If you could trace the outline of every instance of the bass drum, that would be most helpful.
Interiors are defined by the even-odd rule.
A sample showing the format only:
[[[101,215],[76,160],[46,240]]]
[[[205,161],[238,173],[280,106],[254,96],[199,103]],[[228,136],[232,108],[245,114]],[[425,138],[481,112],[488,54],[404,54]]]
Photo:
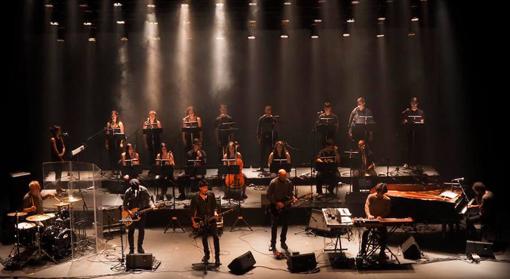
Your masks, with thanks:
[[[63,228],[56,226],[48,226],[44,231],[41,238],[41,244],[42,248],[52,256],[56,258],[61,259],[71,254],[72,242],[76,237],[72,231],[67,228]]]

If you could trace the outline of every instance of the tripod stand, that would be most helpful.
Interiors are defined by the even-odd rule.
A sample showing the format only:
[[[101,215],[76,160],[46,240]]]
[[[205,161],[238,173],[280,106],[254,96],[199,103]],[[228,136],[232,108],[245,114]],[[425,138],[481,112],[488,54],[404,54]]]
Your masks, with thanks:
[[[172,231],[176,233],[176,229],[180,229],[184,234],[185,230],[179,220],[177,216],[176,216],[172,214],[171,213],[170,220],[167,224],[164,230],[164,233],[166,233],[170,227],[171,225],[172,227]],[[175,213],[176,209],[176,201],[175,188],[176,184],[173,180],[169,180],[172,184],[172,194],[173,198],[172,209],[172,213]]]

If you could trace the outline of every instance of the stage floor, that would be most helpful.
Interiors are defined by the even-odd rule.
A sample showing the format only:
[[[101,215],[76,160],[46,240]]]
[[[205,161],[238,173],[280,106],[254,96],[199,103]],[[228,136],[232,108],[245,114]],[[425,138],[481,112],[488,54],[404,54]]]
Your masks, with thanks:
[[[307,278],[332,278],[332,276],[344,278],[507,278],[510,270],[510,253],[500,253],[496,255],[498,261],[483,261],[479,264],[473,264],[463,260],[462,243],[455,239],[451,239],[446,243],[434,232],[426,232],[415,236],[427,260],[413,261],[404,260],[398,247],[407,235],[402,232],[394,234],[389,240],[390,248],[400,258],[402,265],[383,270],[371,270],[359,271],[352,269],[337,269],[332,267],[327,256],[323,251],[324,247],[331,240],[302,233],[302,227],[292,226],[289,230],[287,242],[291,251],[303,253],[315,253],[321,271],[313,274],[306,274]],[[202,273],[191,269],[191,264],[199,261],[203,255],[200,240],[191,238],[188,233],[164,233],[162,228],[147,229],[144,247],[147,252],[151,253],[162,263],[156,271],[130,272],[115,271],[113,267],[117,264],[117,259],[120,255],[120,238],[118,234],[108,241],[108,249],[96,255],[85,256],[79,259],[58,264],[49,263],[43,266],[26,268],[22,270],[13,272],[2,270],[0,276],[5,277],[25,276],[39,278],[54,277],[150,278],[187,278],[204,277]],[[292,274],[287,271],[286,260],[275,260],[268,250],[270,229],[266,227],[255,227],[253,232],[243,231],[225,232],[220,240],[222,265],[218,271],[209,271],[207,278],[232,278],[237,277],[229,273],[227,266],[230,261],[248,251],[252,252],[257,262],[256,267],[247,274],[251,278],[304,278],[304,274]],[[342,244],[348,257],[354,257],[358,250],[358,232],[356,228],[350,241],[342,237]],[[0,254],[4,259],[8,254],[12,246],[0,246]],[[423,227],[425,232],[430,227]]]

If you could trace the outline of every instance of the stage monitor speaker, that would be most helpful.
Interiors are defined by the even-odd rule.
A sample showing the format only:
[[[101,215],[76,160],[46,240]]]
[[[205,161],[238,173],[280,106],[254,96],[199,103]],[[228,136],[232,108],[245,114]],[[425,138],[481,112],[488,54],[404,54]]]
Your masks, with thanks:
[[[153,254],[149,253],[147,254],[128,254],[126,257],[126,270],[142,269],[143,270],[152,270],[153,264],[153,259],[154,261]]]
[[[316,268],[317,266],[317,262],[314,253],[305,253],[307,254],[291,255],[291,256],[287,258],[287,266],[290,272],[295,273],[300,272],[304,272],[312,270]]]
[[[312,229],[312,230],[324,232],[328,232],[331,230],[326,224],[322,210],[318,209],[312,209],[308,225],[308,228]]]
[[[466,254],[468,258],[472,258],[472,254],[476,254],[480,257],[485,258],[490,258],[494,259],[495,257],[492,248],[493,243],[488,242],[476,241],[467,240],[466,243]]]
[[[421,258],[421,252],[419,247],[417,243],[414,238],[414,237],[410,236],[405,242],[401,244],[401,248],[403,256],[406,259],[417,260]]]
[[[245,273],[252,269],[256,262],[251,251],[247,252],[231,261],[231,262],[228,266],[229,270],[234,274],[240,275]]]

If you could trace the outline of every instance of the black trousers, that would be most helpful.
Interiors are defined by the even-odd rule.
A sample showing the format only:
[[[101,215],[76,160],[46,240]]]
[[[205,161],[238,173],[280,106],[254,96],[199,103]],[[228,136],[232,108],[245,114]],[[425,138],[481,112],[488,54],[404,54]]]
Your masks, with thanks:
[[[260,168],[264,168],[267,167],[268,158],[270,153],[271,153],[273,146],[273,144],[276,140],[276,138],[272,138],[271,134],[267,134],[269,135],[263,135],[261,136],[260,149],[260,157],[259,162]]]
[[[380,247],[380,255],[384,254],[384,252],[387,246],[387,231],[386,227],[379,227],[377,228],[371,228],[363,232],[362,237],[361,254],[366,254],[366,248],[369,236],[373,238],[376,238]]]
[[[204,255],[207,258],[211,257],[210,256],[210,251],[209,247],[208,238],[210,236],[212,236],[215,253],[215,259],[219,259],[220,255],[220,249],[219,238],[216,225],[214,224],[205,228],[202,232],[202,240]]]
[[[280,242],[280,243],[284,243],[286,242],[288,227],[288,222],[289,210],[287,209],[283,209],[279,214],[275,215],[276,214],[271,214],[271,245],[273,248],[276,244],[277,232],[278,223],[279,224],[281,225]]]
[[[137,246],[138,248],[142,247],[144,239],[145,231],[146,215],[142,215],[141,219],[137,222],[134,222],[128,229],[128,238],[129,248],[130,250],[134,250],[134,235],[135,229],[138,229],[138,235]]]
[[[317,179],[316,190],[318,194],[322,194],[323,192],[322,187],[324,184],[328,185],[328,191],[329,193],[333,193],[334,189],[338,182],[339,178],[339,173],[337,172],[319,172],[317,175]]]

